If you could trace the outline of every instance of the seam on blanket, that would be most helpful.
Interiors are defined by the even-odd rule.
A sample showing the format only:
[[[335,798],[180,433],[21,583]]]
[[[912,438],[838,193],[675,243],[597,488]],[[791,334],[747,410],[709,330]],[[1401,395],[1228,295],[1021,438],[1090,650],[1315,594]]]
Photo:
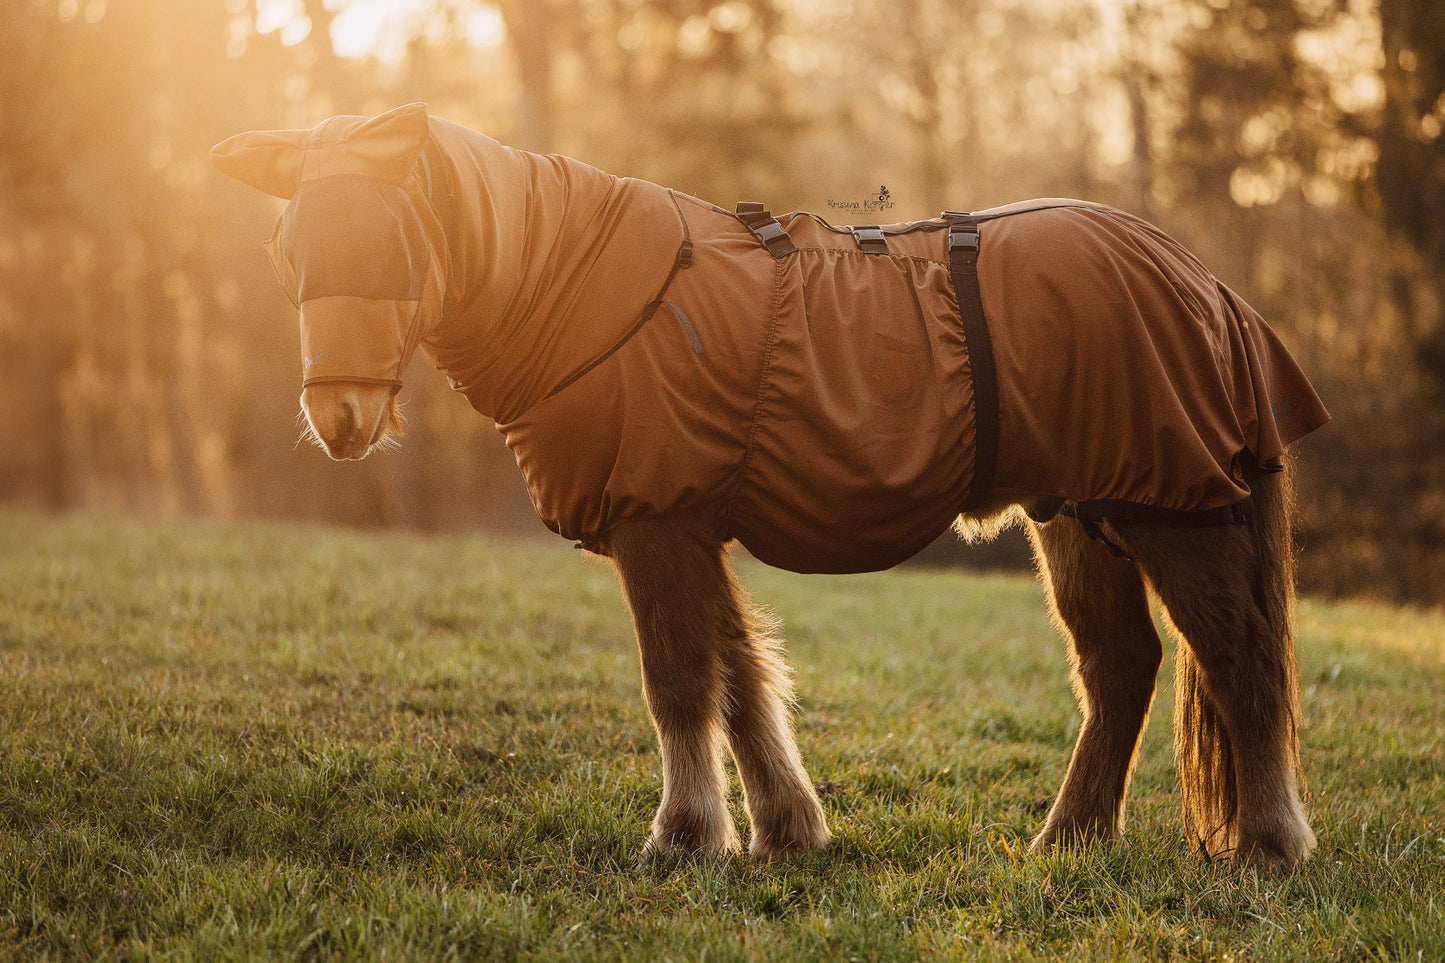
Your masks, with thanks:
[[[452,250],[447,228],[448,218],[454,211],[445,210],[444,206],[454,204],[458,191],[455,182],[455,170],[445,163],[445,150],[434,134],[430,134],[411,172],[409,192],[413,187],[423,203],[417,208],[420,216],[423,207],[434,223],[426,226],[436,228],[436,238],[428,234],[428,242],[442,267],[442,302],[445,309],[447,291],[453,274]]]
[[[771,382],[779,339],[781,309],[785,298],[785,273],[790,259],[775,260],[774,290],[769,312],[768,331],[760,374],[749,423],[747,442],[720,515],[720,521],[724,530],[730,532],[733,512],[738,492],[748,472],[757,443],[757,438],[761,421],[767,412],[764,396]]]
[[[797,253],[830,254],[842,257],[857,258],[889,258],[899,261],[908,261],[941,266],[947,268],[950,262],[946,258],[942,259],[918,254],[895,253],[891,251],[886,254],[872,254],[853,248],[817,246],[807,245],[797,245]]]

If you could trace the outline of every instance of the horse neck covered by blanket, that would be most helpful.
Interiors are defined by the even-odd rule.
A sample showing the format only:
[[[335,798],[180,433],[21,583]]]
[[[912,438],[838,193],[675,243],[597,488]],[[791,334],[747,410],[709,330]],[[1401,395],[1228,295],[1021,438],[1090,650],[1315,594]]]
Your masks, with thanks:
[[[1144,588],[1151,583],[1180,633],[1176,743],[1188,821],[1206,852],[1292,866],[1314,846],[1296,790],[1296,702],[1285,446],[1328,420],[1318,398],[1265,322],[1173,240],[1139,219],[1084,201],[1046,201],[897,225],[839,229],[807,214],[774,219],[757,204],[732,212],[640,180],[614,177],[568,158],[517,151],[411,105],[374,118],[334,117],[311,130],[242,133],[212,151],[218,168],[289,202],[268,248],[283,284],[300,308],[306,414],[332,454],[358,458],[387,433],[382,418],[418,345],[508,440],[543,522],[617,564],[638,631],[646,695],[663,745],[664,795],[646,850],[677,845],[723,853],[739,845],[727,814],[721,744],[728,743],[742,778],[756,854],[773,855],[825,845],[829,833],[788,723],[789,685],[778,647],[730,574],[725,545],[735,538],[765,562],[799,571],[853,572],[886,568],[912,555],[957,519],[980,530],[1023,507],[1057,622],[1068,639],[1084,721],[1071,767],[1037,845],[1118,835],[1133,755],[1152,700],[1161,651]]]

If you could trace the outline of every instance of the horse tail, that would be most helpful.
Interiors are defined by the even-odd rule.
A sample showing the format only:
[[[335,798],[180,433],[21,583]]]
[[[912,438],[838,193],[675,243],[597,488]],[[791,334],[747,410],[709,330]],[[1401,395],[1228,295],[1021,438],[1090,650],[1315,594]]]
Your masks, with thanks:
[[[1178,644],[1175,655],[1175,682],[1176,718],[1174,746],[1178,773],[1182,786],[1185,829],[1193,843],[1207,856],[1233,850],[1237,843],[1238,792],[1233,763],[1233,749],[1221,717],[1204,686],[1202,669],[1189,644]]]
[[[1176,706],[1175,753],[1183,791],[1185,828],[1207,856],[1232,853],[1238,845],[1239,787],[1237,783],[1235,752],[1218,707],[1207,691],[1202,668],[1190,645],[1180,644],[1176,652]],[[1244,513],[1253,544],[1253,600],[1268,629],[1257,642],[1267,647],[1260,661],[1278,672],[1275,684],[1284,686],[1285,738],[1296,778],[1302,780],[1298,746],[1299,686],[1291,612],[1294,599],[1294,555],[1291,530],[1293,499],[1289,462],[1276,471],[1263,471],[1251,461],[1245,465],[1246,482],[1252,490]]]

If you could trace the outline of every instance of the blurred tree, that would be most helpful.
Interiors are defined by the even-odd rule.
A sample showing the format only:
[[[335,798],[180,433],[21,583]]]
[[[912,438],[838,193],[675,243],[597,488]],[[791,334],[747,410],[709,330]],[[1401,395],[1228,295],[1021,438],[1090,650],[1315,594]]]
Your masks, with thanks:
[[[1384,58],[1385,110],[1378,137],[1380,148],[1378,183],[1388,221],[1401,228],[1418,248],[1440,266],[1445,267],[1445,138],[1440,137],[1445,123],[1445,6],[1433,0],[1381,0],[1380,9]]]
[[[1164,96],[1162,81],[1171,64],[1166,59],[1170,52],[1166,37],[1167,27],[1159,7],[1141,0],[1129,0],[1122,8],[1123,24],[1122,46],[1117,74],[1128,108],[1128,139],[1131,174],[1126,195],[1129,209],[1149,220],[1155,219],[1157,178],[1156,172],[1157,152],[1153,140],[1159,99]]]
[[[549,151],[555,140],[554,66],[553,53],[556,42],[557,20],[564,18],[573,19],[577,12],[574,5],[560,3],[556,0],[499,0],[498,4],[516,64],[520,93],[515,111],[512,145],[525,150]]]
[[[1385,98],[1383,116],[1376,130],[1379,156],[1376,182],[1386,222],[1402,231],[1435,269],[1437,302],[1445,299],[1445,135],[1445,6],[1436,0],[1380,0]],[[1445,325],[1437,321],[1431,325],[1421,325],[1416,334],[1420,357],[1445,393]]]
[[[68,473],[62,436],[43,427],[60,407],[60,395],[53,374],[72,363],[76,338],[62,292],[54,285],[40,286],[15,283],[41,260],[39,249],[55,241],[43,235],[37,226],[64,213],[65,167],[59,163],[69,142],[78,136],[79,119],[66,110],[63,86],[44,81],[67,69],[65,35],[72,32],[38,2],[0,5],[0,242],[0,396],[6,416],[0,420],[0,448],[7,454],[0,469],[0,498],[24,498],[55,509],[65,503],[58,481]],[[47,323],[47,337],[33,337],[31,327]]]
[[[795,77],[773,53],[772,41],[788,32],[787,12],[777,0],[578,0],[564,16],[553,0],[553,24],[570,24],[570,42],[559,45],[554,55],[556,109],[568,122],[557,126],[555,148],[614,172],[649,178],[727,205],[738,198],[784,198],[808,177],[792,163],[791,144],[808,119]]]
[[[1114,194],[1097,156],[1103,130],[1119,120],[1095,109],[1106,86],[1116,82],[1099,59],[1101,23],[1093,5],[985,0],[961,4],[944,0],[843,0],[814,8],[805,23],[809,33],[821,39],[815,82],[840,92],[841,107],[828,122],[847,131],[846,157],[852,169],[885,170],[900,183],[894,192],[909,209],[903,216],[924,217],[946,208],[981,208],[1035,194],[1081,193],[1096,196]]]
[[[1365,206],[1344,203],[1352,197],[1366,199],[1377,151],[1366,122],[1382,109],[1380,24],[1367,4],[1285,0],[1201,0],[1190,5],[1191,26],[1180,38],[1178,121],[1166,165],[1167,222],[1191,242],[1207,263],[1256,305],[1291,344],[1335,415],[1335,425],[1302,447],[1305,459],[1306,576],[1311,583],[1350,593],[1365,584],[1395,599],[1427,595],[1445,564],[1440,548],[1445,531],[1439,508],[1445,493],[1445,466],[1436,444],[1422,448],[1422,439],[1445,439],[1445,419],[1430,398],[1410,348],[1410,334],[1432,310],[1418,295],[1423,279],[1417,261],[1391,241]]]

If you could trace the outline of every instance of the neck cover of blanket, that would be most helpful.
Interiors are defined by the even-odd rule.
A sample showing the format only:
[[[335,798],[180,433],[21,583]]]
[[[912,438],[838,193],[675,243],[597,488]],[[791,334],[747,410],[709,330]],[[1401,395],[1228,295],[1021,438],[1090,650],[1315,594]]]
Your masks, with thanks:
[[[521,467],[536,511],[551,530],[589,545],[627,521],[711,504],[719,536],[736,538],[763,562],[805,573],[884,569],[912,555],[947,528],[964,503],[974,476],[977,429],[971,357],[951,276],[943,218],[873,229],[866,250],[852,234],[802,214],[780,218],[795,248],[775,258],[740,219],[708,203],[560,157],[516,151],[411,105],[373,119],[338,117],[311,130],[242,134],[215,149],[217,167],[290,202],[270,246],[284,283],[301,307],[308,381],[324,378],[395,382],[418,344],[478,411],[494,419]],[[1145,513],[1195,524],[1248,497],[1243,462],[1276,468],[1286,446],[1329,420],[1317,396],[1267,324],[1175,241],[1141,220],[1098,205],[1062,199],[981,212],[977,277],[997,370],[999,442],[992,491],[998,502],[1061,499],[1093,518]]]

